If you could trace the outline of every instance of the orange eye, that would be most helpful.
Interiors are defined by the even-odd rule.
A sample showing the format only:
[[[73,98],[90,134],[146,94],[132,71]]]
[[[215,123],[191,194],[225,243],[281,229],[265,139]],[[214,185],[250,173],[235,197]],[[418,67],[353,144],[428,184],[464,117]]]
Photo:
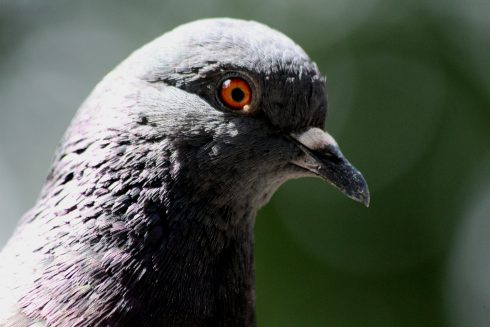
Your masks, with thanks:
[[[250,104],[252,101],[252,94],[251,89],[248,83],[244,80],[240,78],[231,78],[224,81],[221,86],[220,93],[220,98],[223,103],[224,104],[232,109],[238,110],[249,111],[250,109]]]

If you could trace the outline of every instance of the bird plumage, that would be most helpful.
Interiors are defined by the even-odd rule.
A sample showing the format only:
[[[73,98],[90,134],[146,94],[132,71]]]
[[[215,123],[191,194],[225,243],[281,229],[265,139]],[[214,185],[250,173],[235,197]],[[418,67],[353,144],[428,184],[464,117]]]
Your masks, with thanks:
[[[34,208],[25,215],[14,234],[0,255],[0,326],[20,326],[38,323],[48,326],[255,326],[254,302],[253,226],[257,210],[269,200],[275,190],[286,180],[312,174],[309,170],[292,163],[306,155],[304,150],[285,136],[311,128],[322,128],[326,114],[326,96],[323,78],[317,68],[300,47],[283,35],[259,23],[228,19],[210,19],[184,25],[166,34],[138,50],[99,83],[80,109],[62,141],[45,185]],[[242,76],[253,83],[255,109],[252,114],[237,113],[226,109],[215,95],[220,82],[229,74]]]

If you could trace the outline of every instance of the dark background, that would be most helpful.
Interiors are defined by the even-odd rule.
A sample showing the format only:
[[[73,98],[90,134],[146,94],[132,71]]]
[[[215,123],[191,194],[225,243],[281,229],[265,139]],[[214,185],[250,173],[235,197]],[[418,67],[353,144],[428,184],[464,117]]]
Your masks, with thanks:
[[[33,204],[49,168],[56,145],[76,109],[98,81],[133,50],[179,24],[200,18],[226,16],[257,20],[288,34],[305,49],[328,77],[330,112],[327,128],[338,140],[344,152],[364,174],[370,185],[372,196],[371,207],[367,209],[347,199],[319,180],[309,179],[287,182],[259,214],[256,229],[258,318],[260,326],[395,326],[425,326],[490,327],[490,65],[490,0],[430,0],[424,1],[380,0],[308,0],[120,1],[0,0],[0,246],[6,241],[19,217]]]

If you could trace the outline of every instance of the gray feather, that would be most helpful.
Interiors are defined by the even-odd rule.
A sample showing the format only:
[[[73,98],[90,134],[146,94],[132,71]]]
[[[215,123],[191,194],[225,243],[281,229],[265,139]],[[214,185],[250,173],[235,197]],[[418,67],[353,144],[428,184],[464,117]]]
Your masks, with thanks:
[[[0,255],[0,326],[254,326],[253,226],[257,210],[267,202],[277,188],[288,179],[305,175],[304,171],[288,163],[301,152],[283,135],[312,126],[322,127],[326,116],[326,100],[323,77],[301,48],[285,36],[259,23],[228,19],[215,19],[196,22],[179,27],[141,48],[104,78],[81,107],[60,145],[48,178],[35,207],[24,216],[15,233]],[[216,86],[228,72],[239,72],[253,78],[260,93],[259,110],[249,117],[225,109],[216,99]]]

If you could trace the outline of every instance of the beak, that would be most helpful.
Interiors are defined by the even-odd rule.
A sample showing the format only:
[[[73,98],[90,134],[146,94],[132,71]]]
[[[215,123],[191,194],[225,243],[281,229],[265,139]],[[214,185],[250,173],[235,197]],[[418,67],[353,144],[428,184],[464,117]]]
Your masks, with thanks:
[[[296,145],[305,153],[302,157],[291,162],[292,163],[311,172],[324,179],[348,197],[363,204],[367,207],[369,206],[370,196],[367,183],[361,173],[353,166],[349,162],[342,154],[334,138],[319,128],[310,128],[302,133],[297,133],[291,134],[291,138]]]

